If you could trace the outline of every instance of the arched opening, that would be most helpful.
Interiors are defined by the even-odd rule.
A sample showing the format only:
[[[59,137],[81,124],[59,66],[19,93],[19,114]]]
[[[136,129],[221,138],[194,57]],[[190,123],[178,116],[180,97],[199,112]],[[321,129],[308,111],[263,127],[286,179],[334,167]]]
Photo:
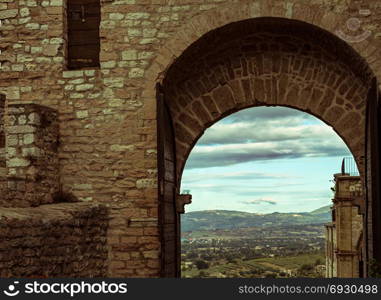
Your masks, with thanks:
[[[277,106],[269,107],[262,106],[244,109],[219,121],[206,130],[193,149],[188,159],[182,177],[181,192],[192,194],[192,204],[186,207],[187,212],[181,219],[182,252],[181,259],[182,277],[313,277],[326,277],[326,252],[325,225],[332,224],[331,210],[335,186],[333,182],[334,174],[341,172],[342,157],[353,158],[347,146],[331,127],[309,114],[290,108]],[[344,167],[353,182],[360,183],[354,160],[351,168]],[[356,267],[359,263],[359,251],[353,247],[356,254]],[[362,238],[360,234],[355,233],[356,244]],[[334,260],[334,253],[328,253],[328,260]],[[340,240],[335,250],[342,247]],[[338,223],[336,228],[343,230]]]
[[[232,23],[209,32],[186,49],[167,70],[161,84],[158,85],[159,170],[160,210],[162,234],[162,276],[179,276],[179,218],[178,213],[182,211],[181,204],[186,198],[180,196],[179,188],[184,167],[191,150],[207,128],[224,117],[245,108],[259,106],[287,106],[313,115],[332,127],[347,145],[355,160],[363,183],[368,187],[375,177],[370,175],[370,152],[377,153],[374,149],[366,148],[367,143],[374,145],[378,142],[375,134],[368,135],[366,129],[375,125],[368,126],[367,103],[377,101],[377,87],[372,95],[370,86],[377,86],[372,73],[367,64],[348,44],[321,28],[299,21],[277,18],[258,18]],[[367,224],[364,229],[371,231],[372,225]],[[364,204],[369,212],[370,205]],[[376,195],[372,195],[373,199],[379,199]],[[370,246],[368,241],[364,247]]]

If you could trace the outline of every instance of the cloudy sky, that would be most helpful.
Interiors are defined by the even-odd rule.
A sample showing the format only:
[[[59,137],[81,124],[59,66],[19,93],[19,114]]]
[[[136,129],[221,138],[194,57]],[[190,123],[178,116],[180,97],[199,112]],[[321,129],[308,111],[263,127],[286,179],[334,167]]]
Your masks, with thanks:
[[[215,124],[205,132],[192,151],[185,168],[183,175],[181,188],[183,192],[189,190],[193,197],[192,204],[185,207],[187,212],[191,211],[211,209],[224,209],[263,213],[275,212],[308,211],[330,204],[332,196],[331,190],[333,174],[340,172],[342,158],[351,155],[346,145],[331,127],[311,115],[292,109],[284,107],[257,107],[244,110],[229,116]]]

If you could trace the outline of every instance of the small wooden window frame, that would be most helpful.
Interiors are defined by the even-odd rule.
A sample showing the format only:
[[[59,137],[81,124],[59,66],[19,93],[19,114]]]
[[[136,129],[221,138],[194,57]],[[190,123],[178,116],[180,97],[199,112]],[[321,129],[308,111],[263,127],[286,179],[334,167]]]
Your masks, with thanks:
[[[70,70],[74,69],[95,68],[99,68],[100,64],[99,60],[100,44],[99,28],[101,16],[101,9],[100,0],[67,0],[67,68]]]

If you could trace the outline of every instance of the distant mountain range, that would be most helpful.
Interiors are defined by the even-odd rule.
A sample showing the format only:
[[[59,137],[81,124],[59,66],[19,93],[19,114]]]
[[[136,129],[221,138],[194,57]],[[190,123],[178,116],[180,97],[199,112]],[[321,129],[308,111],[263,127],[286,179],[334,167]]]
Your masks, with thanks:
[[[323,224],[331,221],[330,205],[328,205],[312,211],[311,212],[285,213],[280,213],[276,212],[267,214],[262,214],[225,210],[213,210],[197,211],[186,213],[181,217],[181,232],[204,230],[226,229],[230,229],[250,227],[259,227],[291,225],[314,224]]]

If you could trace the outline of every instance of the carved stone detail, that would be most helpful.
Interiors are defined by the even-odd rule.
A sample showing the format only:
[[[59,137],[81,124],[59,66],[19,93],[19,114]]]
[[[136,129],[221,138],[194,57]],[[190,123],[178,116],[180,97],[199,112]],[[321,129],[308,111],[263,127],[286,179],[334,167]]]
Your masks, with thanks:
[[[185,208],[183,207],[187,204],[190,204],[192,201],[192,195],[188,194],[178,194],[176,197],[176,208],[177,212],[181,214],[185,213]]]

